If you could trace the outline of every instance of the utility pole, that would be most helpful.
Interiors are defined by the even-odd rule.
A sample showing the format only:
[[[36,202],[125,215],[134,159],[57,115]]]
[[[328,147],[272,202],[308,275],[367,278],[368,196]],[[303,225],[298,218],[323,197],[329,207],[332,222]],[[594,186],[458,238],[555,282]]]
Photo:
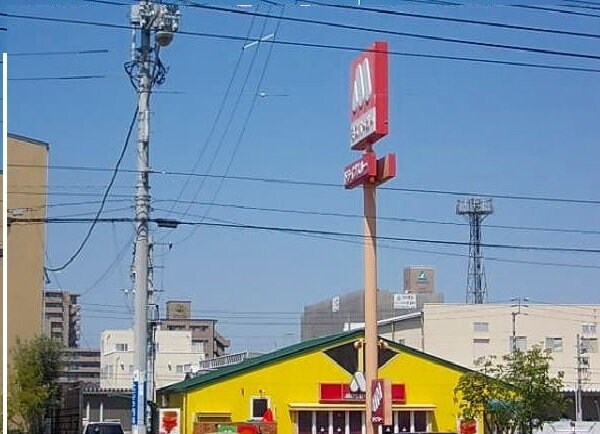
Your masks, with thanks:
[[[521,311],[521,307],[529,307],[526,305],[522,304],[522,301],[527,301],[530,299],[526,298],[517,297],[519,298],[511,298],[511,301],[518,301],[518,304],[513,305],[510,307],[518,307],[519,310],[511,312],[512,320],[512,342],[511,349],[512,347],[512,352],[516,352],[518,348],[517,349],[516,332],[516,317],[519,315],[528,315]]]
[[[577,363],[577,381],[575,399],[576,421],[583,421],[583,414],[582,389],[582,385],[584,377],[584,372],[587,376],[589,364],[589,359],[583,354],[587,353],[587,348],[583,346],[581,336],[577,333],[576,355]]]
[[[178,7],[164,4],[156,5],[147,0],[140,0],[139,4],[131,7],[131,23],[134,30],[134,51],[132,60],[125,67],[138,91],[138,108],[137,175],[135,203],[136,236],[134,265],[135,269],[134,296],[134,367],[132,389],[132,434],[147,434],[147,376],[149,347],[148,342],[148,298],[149,276],[149,220],[150,216],[149,153],[149,101],[153,84],[159,84],[164,80],[165,70],[159,58],[159,48],[169,45],[179,25],[179,12]],[[135,47],[135,29],[140,32],[140,47]],[[155,36],[155,46],[151,46],[151,36],[153,32]]]

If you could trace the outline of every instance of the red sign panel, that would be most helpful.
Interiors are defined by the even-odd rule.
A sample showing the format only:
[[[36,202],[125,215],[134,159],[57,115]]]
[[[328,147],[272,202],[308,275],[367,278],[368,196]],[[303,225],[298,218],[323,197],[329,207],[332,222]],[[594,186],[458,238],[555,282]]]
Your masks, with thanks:
[[[388,134],[388,44],[384,41],[377,41],[352,62],[350,87],[351,97],[351,149],[356,150],[363,150],[384,136]]]
[[[371,419],[372,423],[378,425],[388,425],[392,424],[392,392],[391,388],[392,386],[389,380],[382,379],[372,380],[372,393],[371,408],[372,412]]]
[[[319,395],[321,403],[338,403],[349,402],[364,401],[366,396],[364,391],[352,392],[349,384],[331,383],[322,383],[318,386],[320,387]],[[392,403],[406,403],[406,390],[404,384],[392,384],[390,394]]]
[[[375,153],[371,152],[365,154],[358,160],[345,167],[344,174],[344,185],[346,189],[351,189],[368,182],[374,182],[377,175],[377,162]]]

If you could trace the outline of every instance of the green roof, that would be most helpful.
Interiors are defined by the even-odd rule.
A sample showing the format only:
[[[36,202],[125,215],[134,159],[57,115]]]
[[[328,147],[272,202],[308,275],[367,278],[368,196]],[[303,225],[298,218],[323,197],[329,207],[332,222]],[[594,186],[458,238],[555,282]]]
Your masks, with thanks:
[[[241,374],[247,373],[287,359],[321,349],[330,347],[364,335],[364,329],[358,329],[354,331],[340,333],[302,342],[256,357],[248,359],[241,363],[221,368],[208,373],[160,388],[159,392],[164,394],[186,392]],[[397,343],[381,338],[391,349],[414,355],[462,372],[466,372],[470,370],[447,360],[428,354],[402,344]]]

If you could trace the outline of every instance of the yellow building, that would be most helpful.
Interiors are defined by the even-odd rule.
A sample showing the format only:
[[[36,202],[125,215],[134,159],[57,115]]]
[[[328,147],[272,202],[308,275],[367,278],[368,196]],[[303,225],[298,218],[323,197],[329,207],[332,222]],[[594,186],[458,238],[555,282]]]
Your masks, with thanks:
[[[7,341],[10,365],[11,351],[18,339],[24,341],[42,333],[42,294],[44,280],[45,224],[11,223],[11,218],[45,218],[46,212],[47,173],[48,144],[31,138],[9,134],[7,144],[7,211],[8,226],[6,243],[7,247],[7,299],[9,308],[7,311],[8,337]]]
[[[180,408],[182,434],[197,434],[205,432],[209,422],[230,423],[260,420],[268,408],[276,424],[276,432],[284,434],[306,434],[331,433],[360,434],[365,432],[364,399],[364,385],[360,386],[361,378],[359,360],[362,354],[361,344],[365,332],[359,330],[304,342],[258,357],[168,386],[159,391],[159,402],[163,408]],[[390,341],[384,341],[386,346],[379,351],[379,377],[387,379],[392,383],[393,426],[384,427],[383,432],[417,432],[456,433],[458,406],[454,399],[454,389],[460,377],[466,369],[447,361]]]

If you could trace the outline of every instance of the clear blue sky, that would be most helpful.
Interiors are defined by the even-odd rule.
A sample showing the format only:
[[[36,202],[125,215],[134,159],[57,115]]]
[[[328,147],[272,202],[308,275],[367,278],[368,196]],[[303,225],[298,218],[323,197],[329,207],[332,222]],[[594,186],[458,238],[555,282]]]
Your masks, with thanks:
[[[600,74],[393,56],[390,60],[390,134],[375,147],[379,153],[397,152],[400,174],[388,186],[599,200]],[[219,331],[232,340],[232,350],[266,350],[298,340],[302,306],[363,287],[362,246],[320,238],[234,229],[180,227],[175,230],[155,229],[155,239],[174,243],[170,252],[158,245],[156,280],[161,302],[171,299],[192,299],[194,315],[219,319]],[[359,156],[349,148],[349,66],[357,52],[274,45],[260,90],[269,96],[256,98],[253,113],[234,155],[234,150],[268,56],[268,43],[245,50],[226,108],[196,171],[205,174],[213,157],[212,174],[223,174],[231,160],[229,175],[341,183],[343,167]],[[14,56],[9,61],[9,78],[105,75],[105,79],[82,81],[9,81],[9,131],[49,142],[51,165],[114,167],[135,106],[135,94],[122,68],[129,58],[130,31],[12,19],[9,23],[9,53],[108,49],[108,55]],[[169,70],[166,83],[152,99],[151,163],[156,170],[190,172],[205,143],[244,42],[180,35],[161,55]],[[81,256],[65,271],[51,275],[51,286],[82,293],[84,345],[98,346],[101,329],[129,326],[131,301],[122,290],[131,288],[129,270],[132,258],[131,223],[99,224]],[[600,55],[598,39],[537,33],[324,8],[287,6],[284,15],[399,31]],[[360,190],[226,180],[215,198],[220,181],[210,178],[204,183],[193,177],[181,199],[251,207],[354,214],[363,212]],[[517,264],[489,260],[486,264],[490,301],[505,301],[517,295],[544,302],[600,303],[599,269]],[[387,40],[391,50],[600,69],[600,61],[446,43],[281,21],[276,40],[365,47],[377,39]],[[467,258],[434,253],[467,254],[467,247],[385,242],[395,248],[379,249],[379,287],[400,292],[403,267],[419,263],[437,268],[437,287],[449,302],[464,302]],[[362,6],[376,5],[405,11],[600,34],[599,18],[473,4],[457,7],[363,0]],[[497,199],[489,224],[500,225],[599,230],[600,206]],[[49,216],[93,215],[111,173],[49,169]],[[249,224],[298,227],[361,234],[361,219],[272,212],[213,206],[207,217]],[[454,211],[457,197],[381,190],[378,196],[379,216],[462,223]],[[11,6],[8,12],[128,25],[127,8],[79,2],[40,2],[35,6]],[[600,247],[600,235],[485,228],[485,243],[593,248]],[[181,29],[186,31],[245,36],[252,19],[228,13],[182,8]],[[173,175],[152,175],[153,218],[169,216],[197,222],[207,207],[194,204],[187,215],[167,214],[187,178]],[[468,227],[379,221],[380,236],[468,241]],[[50,266],[61,265],[81,242],[88,224],[67,224],[47,227],[47,253]],[[487,249],[486,256],[503,259],[599,266],[600,255]],[[103,217],[133,217],[134,175],[120,172]],[[250,33],[253,38],[274,32],[278,20],[255,19]],[[255,54],[252,70],[227,134],[220,140]],[[133,170],[135,144],[132,140],[122,167]],[[260,4],[260,12],[278,16],[281,8]],[[75,206],[64,203],[93,200],[91,204]],[[188,207],[179,203],[173,210],[181,213]],[[235,3],[212,2],[227,8]]]

